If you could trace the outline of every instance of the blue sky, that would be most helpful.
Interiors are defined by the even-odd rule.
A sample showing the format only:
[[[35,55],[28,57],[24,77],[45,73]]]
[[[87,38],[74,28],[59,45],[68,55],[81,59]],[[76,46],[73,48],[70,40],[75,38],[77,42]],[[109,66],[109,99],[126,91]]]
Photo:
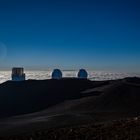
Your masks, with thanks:
[[[19,0],[1,0],[0,3],[0,69],[9,69],[14,66],[22,66],[28,69],[49,69],[57,67],[64,69],[77,69],[82,67],[85,68],[90,69],[126,71],[140,71],[140,1],[138,0],[88,0]]]

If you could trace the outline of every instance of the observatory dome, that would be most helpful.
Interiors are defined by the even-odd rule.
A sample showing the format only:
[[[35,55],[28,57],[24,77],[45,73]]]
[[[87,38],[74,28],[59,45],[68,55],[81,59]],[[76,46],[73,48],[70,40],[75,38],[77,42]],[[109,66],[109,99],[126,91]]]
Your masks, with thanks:
[[[25,79],[25,77],[24,68],[18,67],[14,68],[12,68],[12,73],[11,78],[12,76],[12,81],[24,81]]]
[[[62,74],[61,70],[57,69],[54,69],[52,73],[52,79],[61,79],[62,78]]]
[[[80,69],[78,73],[78,78],[80,78],[87,79],[88,75],[87,71],[84,69]]]

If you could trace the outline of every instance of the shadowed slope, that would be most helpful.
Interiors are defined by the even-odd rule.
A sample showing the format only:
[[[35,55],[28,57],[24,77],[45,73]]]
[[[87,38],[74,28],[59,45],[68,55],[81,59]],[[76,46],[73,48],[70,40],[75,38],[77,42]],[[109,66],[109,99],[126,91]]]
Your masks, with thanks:
[[[121,118],[124,118],[140,116],[140,110],[139,112],[140,104],[140,78],[126,78],[121,80],[98,82],[93,82],[86,80],[71,79],[53,80],[48,81],[48,86],[51,90],[49,91],[56,91],[49,93],[46,92],[42,94],[43,90],[39,95],[43,95],[40,99],[40,102],[35,102],[42,107],[42,103],[44,108],[46,104],[49,108],[47,108],[41,111],[38,109],[39,112],[29,114],[25,114],[20,116],[15,116],[10,118],[0,119],[0,135],[9,135],[27,133],[31,133],[39,130],[40,131],[49,130],[50,128],[54,128],[67,127],[79,125],[86,125],[90,123],[102,122],[112,120],[117,120]],[[28,86],[32,83],[35,87],[41,83],[41,87],[44,86],[46,87],[46,81],[30,81],[19,84],[20,86],[15,88],[23,89],[23,86],[28,88],[20,93],[26,93],[25,91],[29,91],[32,90]],[[7,85],[12,88],[14,83],[9,82],[2,84],[1,88],[7,87]],[[37,90],[33,93],[29,93],[31,94],[30,98],[35,96],[37,100],[38,94]],[[54,102],[53,106],[49,105],[48,104],[50,99],[52,99],[50,102],[52,102],[55,97],[59,99]],[[48,101],[45,105],[41,102],[44,98]],[[97,95],[96,92],[100,92],[102,94]],[[31,99],[32,103],[34,103],[34,99]],[[54,96],[59,94],[58,93],[62,96]],[[46,98],[43,94],[47,94]],[[94,95],[90,96],[86,97],[86,95]],[[56,84],[55,88],[52,87]],[[26,97],[29,94],[27,92]],[[43,86],[42,82],[45,83]],[[16,98],[17,96],[18,93],[16,93]],[[50,95],[51,98],[47,96]],[[58,132],[53,132],[56,133]]]
[[[65,100],[77,98],[80,98],[81,96],[80,92],[88,88],[92,87],[92,82],[88,80],[70,79],[63,79],[59,80],[32,80],[17,82],[8,81],[0,85],[0,117],[6,117],[14,115],[22,114],[32,112],[38,111],[40,110],[56,104]]]

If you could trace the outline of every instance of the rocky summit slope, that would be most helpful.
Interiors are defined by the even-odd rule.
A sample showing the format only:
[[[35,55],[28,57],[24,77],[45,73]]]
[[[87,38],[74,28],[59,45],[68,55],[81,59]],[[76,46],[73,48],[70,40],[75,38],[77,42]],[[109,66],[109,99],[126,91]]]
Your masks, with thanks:
[[[18,135],[14,135],[7,137],[1,137],[0,139],[3,140],[102,140],[100,139],[107,140],[139,140],[140,138],[140,118],[138,117],[134,117],[136,118],[123,119],[115,121],[109,121],[104,123],[90,124],[81,125],[66,127],[54,128],[47,130],[43,130],[31,131],[33,132]]]
[[[91,139],[139,139],[140,137],[139,133],[140,129],[140,120],[138,116],[140,116],[140,78],[133,77],[135,78],[127,78],[118,80],[108,81],[94,81],[74,79],[63,79],[59,81],[55,80],[41,81],[29,81],[18,83],[10,83],[12,82],[5,83],[0,86],[0,91],[5,91],[6,94],[1,93],[1,101],[8,96],[12,98],[8,101],[12,101],[16,99],[24,99],[24,102],[29,97],[30,103],[32,106],[32,103],[37,106],[43,105],[43,109],[42,107],[31,113],[25,112],[28,110],[21,110],[21,114],[17,116],[6,117],[0,118],[0,136],[4,139],[9,139],[10,137],[13,139],[45,139],[45,138],[50,139]],[[36,99],[41,96],[36,104],[34,104],[34,98]],[[17,90],[21,90],[21,96],[19,92],[13,93]],[[13,98],[9,91],[15,96]],[[16,107],[14,103],[12,107]],[[53,101],[53,104],[48,104]],[[17,111],[20,111],[19,106]],[[18,96],[24,98],[17,98]],[[21,102],[25,105],[27,103]],[[23,107],[26,109],[27,105]],[[45,102],[46,99],[49,102]],[[5,104],[3,101],[1,104]],[[44,104],[47,104],[47,108]],[[34,90],[31,88],[34,87]],[[18,105],[21,107],[21,104]],[[27,93],[27,91],[31,91]],[[26,95],[31,94],[28,96]]]

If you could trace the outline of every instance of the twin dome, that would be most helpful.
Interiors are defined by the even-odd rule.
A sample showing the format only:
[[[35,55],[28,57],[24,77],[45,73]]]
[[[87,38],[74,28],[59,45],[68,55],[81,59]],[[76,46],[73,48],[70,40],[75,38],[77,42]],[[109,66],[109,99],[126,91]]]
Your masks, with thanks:
[[[52,79],[61,79],[63,75],[60,69],[54,69],[52,73]],[[87,71],[84,69],[80,69],[77,75],[77,77],[83,79],[87,79],[88,75]]]
[[[61,79],[62,78],[62,74],[61,70],[57,69],[54,69],[52,73],[52,79]]]
[[[86,70],[84,69],[80,69],[78,73],[78,78],[87,78],[88,76],[88,74]]]

